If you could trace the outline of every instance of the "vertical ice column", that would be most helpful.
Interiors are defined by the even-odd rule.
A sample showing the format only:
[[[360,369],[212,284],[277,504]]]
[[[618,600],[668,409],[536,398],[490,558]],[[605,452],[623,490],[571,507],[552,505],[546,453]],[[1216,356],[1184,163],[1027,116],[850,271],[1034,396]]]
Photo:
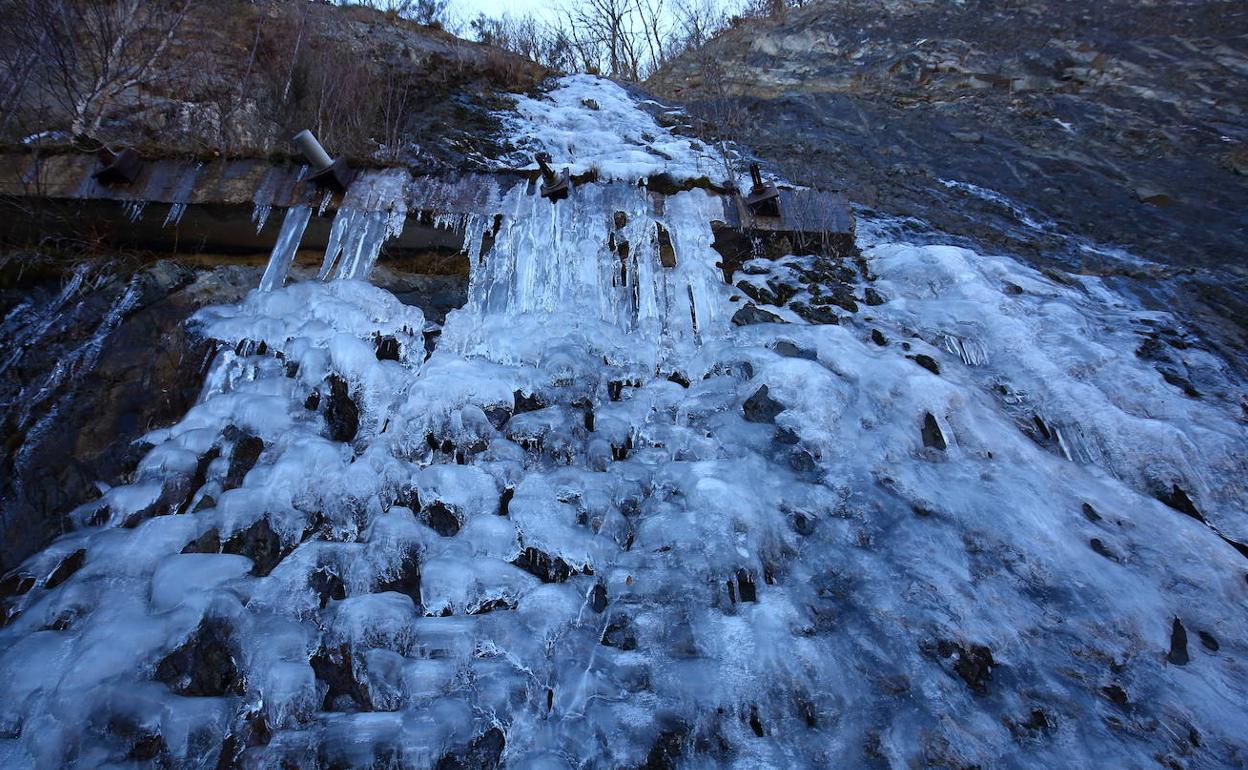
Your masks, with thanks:
[[[305,204],[293,207],[288,210],[259,287],[260,291],[270,291],[283,285],[288,275],[296,253],[311,215],[311,207]]]
[[[343,208],[338,210],[331,228],[330,237],[322,266],[318,274],[319,280],[341,279],[367,280],[385,242],[401,235],[406,217],[405,210],[382,211],[364,211],[355,209]]]

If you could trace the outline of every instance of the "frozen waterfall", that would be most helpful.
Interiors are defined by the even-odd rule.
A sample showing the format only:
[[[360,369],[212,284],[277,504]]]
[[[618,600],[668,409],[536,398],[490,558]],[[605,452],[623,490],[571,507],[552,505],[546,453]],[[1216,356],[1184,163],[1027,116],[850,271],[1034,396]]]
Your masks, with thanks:
[[[193,324],[220,345],[199,401],[178,423],[152,431],[133,478],[69,514],[73,529],[5,578],[0,650],[0,765],[7,767],[510,767],[515,768],[906,767],[1236,766],[1248,752],[1244,557],[1218,535],[1244,542],[1248,435],[1229,371],[1195,344],[1172,349],[1207,395],[1191,399],[1134,352],[1150,333],[1184,334],[1173,317],[1134,306],[1091,276],[1060,282],[1011,258],[944,246],[864,239],[861,259],[806,253],[750,261],[725,283],[711,239],[719,203],[699,189],[663,198],[627,182],[584,185],[553,206],[522,182],[499,192],[464,222],[471,276],[467,305],[450,313],[436,348],[426,356],[424,313],[365,281],[399,214],[380,205],[339,208],[320,278],[282,284],[311,209],[290,209],[261,287],[239,303],[201,310]],[[587,88],[615,124],[593,141],[657,130],[616,85],[577,77],[560,86],[558,109],[572,111]],[[557,114],[562,149],[592,116]],[[749,302],[766,305],[768,323],[734,321]],[[657,161],[611,145],[622,170]],[[795,309],[818,306],[829,321],[809,324]]]

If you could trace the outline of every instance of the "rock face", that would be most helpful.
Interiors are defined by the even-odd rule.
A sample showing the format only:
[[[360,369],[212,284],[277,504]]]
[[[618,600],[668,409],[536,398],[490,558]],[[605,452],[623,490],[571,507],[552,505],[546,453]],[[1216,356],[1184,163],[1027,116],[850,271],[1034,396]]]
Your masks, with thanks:
[[[238,300],[254,279],[251,270],[224,268],[200,277],[192,268],[162,261],[130,272],[99,262],[61,273],[56,269],[44,281],[32,270],[20,284],[15,278],[0,294],[0,305],[6,317],[0,340],[0,404],[3,408],[4,444],[0,457],[0,545],[0,565],[6,570],[65,528],[59,516],[100,494],[96,483],[122,483],[142,453],[136,442],[149,429],[173,422],[195,402],[212,347],[188,331],[183,321],[204,303]]]
[[[1231,2],[1138,3],[1118,0],[1090,5],[1072,0],[999,3],[983,0],[954,3],[911,0],[848,0],[809,4],[779,20],[745,20],[702,49],[677,59],[654,76],[647,86],[709,121],[706,130],[744,141],[793,181],[845,189],[851,198],[881,213],[917,217],[940,229],[971,238],[975,243],[1078,270],[1125,276],[1124,287],[1162,307],[1182,309],[1222,348],[1245,349],[1246,279],[1235,269],[1246,253],[1248,190],[1242,160],[1248,147],[1246,18]],[[1142,260],[1120,260],[1108,246],[1120,245]]]

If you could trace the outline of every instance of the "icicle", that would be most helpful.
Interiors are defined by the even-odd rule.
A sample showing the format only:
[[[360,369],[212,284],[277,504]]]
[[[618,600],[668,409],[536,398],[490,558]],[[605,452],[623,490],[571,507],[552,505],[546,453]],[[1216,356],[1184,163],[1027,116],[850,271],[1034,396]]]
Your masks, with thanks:
[[[331,227],[330,239],[318,278],[323,281],[330,278],[366,280],[372,269],[386,240],[400,236],[406,219],[404,212],[396,210],[388,211],[362,211],[343,207],[338,212]]]
[[[263,229],[272,211],[272,206],[268,204],[264,204],[256,203],[253,208],[252,220],[256,225],[256,233],[259,234]]]
[[[135,223],[140,219],[148,203],[146,200],[140,200],[136,201],[123,201],[123,211],[130,222]]]
[[[185,212],[187,205],[186,203],[173,203],[161,227],[167,227],[171,224],[175,225],[179,224]]]
[[[194,190],[194,186],[198,176],[204,164],[201,162],[183,172],[175,183],[172,193],[172,205],[161,227],[167,227],[171,224],[176,225],[180,223]]]
[[[260,291],[270,291],[283,285],[288,275],[296,253],[311,216],[311,207],[307,204],[293,207],[288,210],[259,287]]]
[[[981,343],[952,335],[943,335],[943,346],[948,352],[958,355],[964,364],[968,366],[981,366],[988,363],[988,357],[987,352]]]

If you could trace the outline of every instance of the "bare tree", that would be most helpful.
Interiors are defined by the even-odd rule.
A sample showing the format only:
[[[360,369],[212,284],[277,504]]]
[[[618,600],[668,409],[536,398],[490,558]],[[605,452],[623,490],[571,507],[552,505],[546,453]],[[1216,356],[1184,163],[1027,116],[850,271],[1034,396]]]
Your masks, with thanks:
[[[34,78],[51,104],[62,108],[69,118],[71,131],[77,136],[96,132],[112,102],[128,92],[150,82],[157,72],[158,65],[186,16],[190,0],[13,0],[13,20],[20,46],[36,53],[42,71]]]

